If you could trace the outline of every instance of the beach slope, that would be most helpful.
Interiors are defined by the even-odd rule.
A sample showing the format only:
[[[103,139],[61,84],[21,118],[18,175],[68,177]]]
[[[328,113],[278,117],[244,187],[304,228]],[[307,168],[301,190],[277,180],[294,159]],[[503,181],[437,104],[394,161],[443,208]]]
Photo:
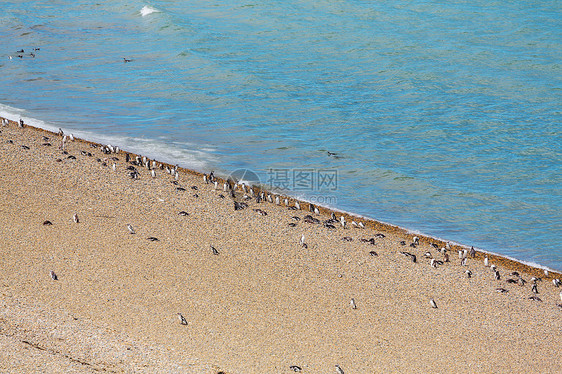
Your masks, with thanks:
[[[224,191],[223,181],[206,184],[200,174],[180,169],[177,178],[156,162],[153,174],[146,166],[127,163],[125,152],[104,153],[99,145],[68,137],[61,150],[62,136],[11,122],[0,129],[0,227],[0,372],[112,372],[221,373],[336,373],[336,364],[348,373],[401,372],[439,373],[562,372],[562,311],[560,290],[552,281],[561,276],[489,254],[489,265],[496,265],[499,276],[483,262],[485,253],[467,254],[466,265],[461,265],[457,246],[442,252],[445,243],[421,236],[417,246],[412,234],[394,227],[347,216],[345,229],[337,212],[336,222],[324,224],[332,213],[323,208],[319,214],[264,201],[258,202],[240,190]],[[351,221],[364,222],[365,228],[353,225]],[[179,312],[188,324],[180,323]]]

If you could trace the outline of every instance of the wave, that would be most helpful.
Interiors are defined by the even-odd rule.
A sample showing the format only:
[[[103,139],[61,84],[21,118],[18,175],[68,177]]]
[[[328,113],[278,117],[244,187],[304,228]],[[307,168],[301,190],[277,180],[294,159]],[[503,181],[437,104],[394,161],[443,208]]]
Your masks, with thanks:
[[[153,7],[146,5],[139,11],[139,12],[142,17],[143,17],[147,16],[153,13],[157,13],[161,12],[161,11]]]
[[[202,150],[200,145],[183,141],[184,142],[171,142],[167,139],[163,137],[155,138],[150,138],[127,136],[107,135],[89,131],[79,130],[75,128],[60,126],[34,118],[26,114],[25,110],[0,104],[0,117],[18,122],[21,118],[27,125],[56,133],[61,129],[64,133],[71,134],[77,138],[102,144],[110,144],[118,147],[124,151],[146,156],[172,165],[176,165],[199,172],[208,172],[211,166],[217,163],[216,157],[212,154],[216,151],[211,147],[207,147]]]

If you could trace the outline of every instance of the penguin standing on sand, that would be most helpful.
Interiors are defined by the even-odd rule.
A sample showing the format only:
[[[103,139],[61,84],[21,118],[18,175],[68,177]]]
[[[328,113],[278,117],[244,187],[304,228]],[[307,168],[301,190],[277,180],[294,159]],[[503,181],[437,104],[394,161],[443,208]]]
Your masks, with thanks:
[[[188,323],[184,316],[180,313],[177,313],[178,317],[179,320],[181,325],[187,325]]]

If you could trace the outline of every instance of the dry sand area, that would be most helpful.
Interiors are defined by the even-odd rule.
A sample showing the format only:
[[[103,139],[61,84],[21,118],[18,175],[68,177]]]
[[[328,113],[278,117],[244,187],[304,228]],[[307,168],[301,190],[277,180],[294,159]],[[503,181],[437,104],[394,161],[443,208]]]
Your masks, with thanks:
[[[77,139],[66,143],[66,154],[60,148],[62,136],[12,122],[0,128],[0,225],[0,373],[226,373],[339,373],[395,373],[562,373],[562,300],[553,280],[562,276],[489,255],[500,276],[499,280],[480,252],[461,265],[456,246],[447,251],[449,263],[440,249],[447,244],[422,236],[418,246],[411,246],[415,236],[394,227],[346,216],[346,229],[337,221],[332,229],[324,225],[331,212],[310,213],[306,204],[294,211],[284,205],[244,198],[242,190],[235,191],[235,201],[249,205],[236,211],[230,193],[203,181],[202,175],[180,169],[178,180],[157,166],[154,178],[146,167],[125,163],[125,152],[104,154],[99,146]],[[131,178],[131,165],[138,170],[138,178]],[[365,228],[355,227],[350,221],[364,222]],[[184,315],[187,325],[181,324],[177,313]],[[514,270],[527,282],[522,286],[518,278]],[[415,262],[401,251],[417,256]]]

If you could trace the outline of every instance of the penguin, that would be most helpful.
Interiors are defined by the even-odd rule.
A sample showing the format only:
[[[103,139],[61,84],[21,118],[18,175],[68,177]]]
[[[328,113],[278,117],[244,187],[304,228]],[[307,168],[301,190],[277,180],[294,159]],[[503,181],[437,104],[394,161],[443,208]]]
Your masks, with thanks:
[[[219,255],[219,251],[213,246],[211,244],[210,248],[212,251],[213,255]]]
[[[179,320],[181,325],[188,325],[188,323],[184,316],[180,313],[177,313],[178,317]]]

